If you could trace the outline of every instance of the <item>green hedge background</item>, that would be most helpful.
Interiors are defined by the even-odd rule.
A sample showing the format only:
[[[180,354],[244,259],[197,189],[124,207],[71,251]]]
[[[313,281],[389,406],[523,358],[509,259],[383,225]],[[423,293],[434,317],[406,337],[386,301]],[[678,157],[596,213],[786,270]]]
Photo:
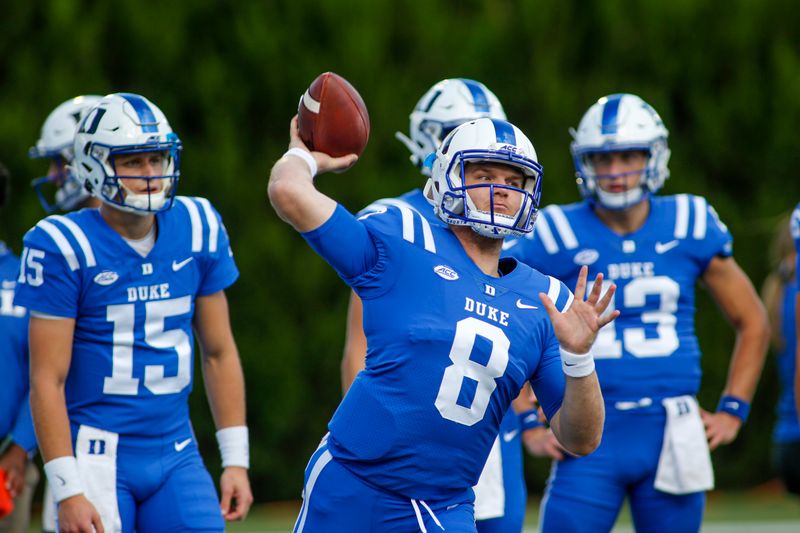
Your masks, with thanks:
[[[233,324],[246,374],[254,490],[258,501],[299,498],[304,467],[340,397],[339,369],[348,291],[335,275],[269,207],[264,193],[269,167],[286,149],[288,124],[301,93],[320,72],[333,70],[357,86],[371,111],[372,139],[360,163],[348,173],[320,178],[321,188],[354,211],[377,197],[394,196],[422,183],[402,145],[393,139],[394,131],[408,129],[408,115],[417,99],[435,82],[446,77],[469,77],[483,81],[501,98],[510,119],[531,136],[545,169],[544,202],[557,204],[577,200],[567,130],[600,95],[621,91],[638,93],[658,110],[670,130],[672,176],[663,193],[689,192],[707,196],[735,236],[735,256],[758,287],[768,271],[767,244],[778,218],[800,199],[798,132],[800,113],[800,11],[793,0],[652,0],[468,1],[402,0],[232,1],[196,0],[189,2],[42,0],[6,1],[0,20],[0,157],[14,174],[12,204],[0,214],[0,236],[18,251],[22,234],[43,215],[28,182],[46,171],[44,163],[26,159],[45,117],[58,103],[78,94],[130,91],[146,95],[163,109],[185,144],[180,194],[208,196],[225,218],[242,277],[229,291]],[[770,478],[770,439],[777,382],[769,360],[753,408],[753,415],[737,442],[714,453],[719,488],[752,486]],[[733,342],[732,330],[707,296],[700,298],[697,318],[705,376],[700,398],[706,408],[714,408],[722,387]],[[210,468],[218,464],[210,418],[199,380],[192,398],[195,427]],[[530,491],[540,491],[548,468],[546,461],[527,463]]]

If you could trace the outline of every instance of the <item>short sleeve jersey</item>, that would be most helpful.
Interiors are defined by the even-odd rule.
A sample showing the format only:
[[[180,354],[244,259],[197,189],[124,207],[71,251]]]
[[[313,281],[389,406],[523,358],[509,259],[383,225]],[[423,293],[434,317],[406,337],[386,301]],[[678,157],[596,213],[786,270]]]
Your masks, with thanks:
[[[65,387],[69,419],[74,424],[85,424],[118,433],[145,436],[172,433],[188,423],[187,397],[192,387],[194,342],[192,324],[197,297],[210,295],[230,286],[238,276],[226,231],[219,215],[205,198],[177,197],[172,208],[157,214],[157,240],[146,258],[138,254],[102,217],[96,208],[45,218],[26,234],[18,285],[17,302],[41,314],[75,319],[72,359]]]
[[[548,418],[560,408],[564,387],[558,344],[548,317],[537,294],[548,293],[561,310],[567,307],[573,296],[562,283],[511,260],[502,261],[500,278],[485,275],[468,256],[454,234],[443,224],[430,224],[419,212],[400,206],[388,206],[363,214],[357,223],[341,206],[324,225],[304,236],[334,267],[354,256],[374,253],[376,257],[355,274],[338,271],[364,302],[363,324],[368,343],[366,367],[355,380],[329,424],[331,453],[353,472],[373,485],[413,498],[439,498],[467,489],[477,483],[502,419],[526,380],[530,380]]]
[[[19,271],[19,259],[8,249],[4,243],[0,242],[0,347],[0,407],[0,440],[10,434],[15,442],[29,451],[33,451],[36,446],[28,402],[29,380],[28,347],[28,317],[27,310],[14,302],[16,282]]]
[[[539,214],[532,237],[505,242],[506,253],[569,284],[576,282],[581,265],[588,265],[590,281],[600,272],[604,275],[604,283],[614,282],[617,286],[613,306],[621,312],[619,317],[600,331],[593,348],[598,376],[606,401],[618,401],[696,394],[701,379],[700,352],[694,325],[696,283],[714,256],[726,257],[732,255],[732,237],[711,206],[702,197],[682,194],[673,196],[655,196],[651,198],[650,214],[642,228],[628,235],[616,234],[598,218],[589,202],[547,207]]]

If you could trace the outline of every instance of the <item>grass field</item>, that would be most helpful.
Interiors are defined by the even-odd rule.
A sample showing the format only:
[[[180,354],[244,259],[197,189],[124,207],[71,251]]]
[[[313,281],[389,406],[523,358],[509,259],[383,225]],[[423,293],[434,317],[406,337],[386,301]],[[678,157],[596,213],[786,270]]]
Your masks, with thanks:
[[[716,491],[709,494],[703,531],[709,533],[800,533],[800,499],[787,496],[775,485],[770,484],[750,491],[736,492],[724,492]],[[255,508],[245,522],[233,524],[227,529],[231,532],[266,533],[291,531],[301,502],[282,502],[262,505]],[[536,531],[539,496],[530,499],[526,523],[525,533],[532,533]],[[614,530],[615,533],[633,532],[629,515],[626,509],[622,514]]]
[[[800,498],[786,496],[776,483],[770,483],[752,490],[739,492],[726,492],[716,491],[709,494],[703,529],[703,533],[800,533]],[[263,504],[254,507],[245,522],[231,523],[226,531],[234,533],[282,533],[291,531],[300,506],[300,501]],[[537,531],[539,495],[532,495],[529,501],[526,523],[525,533],[533,533]],[[629,533],[633,531],[629,514],[625,509],[614,529],[614,533]],[[30,531],[39,533],[38,521],[31,526]]]

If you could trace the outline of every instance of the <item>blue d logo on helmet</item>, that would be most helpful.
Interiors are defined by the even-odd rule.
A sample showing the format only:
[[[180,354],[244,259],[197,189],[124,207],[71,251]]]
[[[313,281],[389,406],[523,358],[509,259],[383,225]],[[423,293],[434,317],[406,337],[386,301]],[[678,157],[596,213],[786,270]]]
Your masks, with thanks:
[[[425,188],[425,195],[433,205],[436,213],[445,223],[456,225],[467,225],[481,235],[493,238],[502,238],[509,235],[520,236],[532,231],[540,201],[543,170],[531,141],[517,128],[504,120],[484,118],[465,123],[451,132],[437,151],[430,178]],[[465,165],[472,162],[484,162],[504,164],[519,169],[525,177],[523,188],[497,184],[481,184],[465,185]],[[495,212],[492,203],[488,211],[478,209],[468,193],[470,189],[488,188],[492,197],[498,187],[522,194],[519,210],[511,215]]]
[[[180,156],[183,144],[172,130],[166,118],[159,108],[142,96],[129,93],[116,93],[104,97],[83,119],[75,136],[74,150],[75,154],[74,169],[77,177],[92,194],[98,197],[104,202],[124,211],[143,214],[169,209],[173,203],[180,174]],[[158,175],[134,177],[151,182],[159,179],[163,184],[157,192],[136,193],[127,188],[115,168],[114,160],[117,156],[151,152],[163,152],[162,172]]]
[[[577,130],[570,130],[574,140],[571,147],[579,189],[583,197],[596,202],[608,209],[624,209],[638,203],[661,188],[669,175],[668,164],[670,153],[667,143],[668,132],[657,112],[639,97],[633,94],[621,93],[602,97],[584,114]],[[648,154],[647,163],[641,175],[640,186],[628,191],[612,193],[602,190],[597,180],[616,176],[601,176],[597,174],[591,159],[592,154],[620,151],[642,151]]]

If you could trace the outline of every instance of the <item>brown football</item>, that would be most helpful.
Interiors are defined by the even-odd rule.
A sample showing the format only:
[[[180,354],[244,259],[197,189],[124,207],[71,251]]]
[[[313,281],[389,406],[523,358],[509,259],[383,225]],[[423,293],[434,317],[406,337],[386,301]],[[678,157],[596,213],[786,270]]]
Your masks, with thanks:
[[[299,130],[301,138],[310,150],[322,152],[334,157],[355,153],[360,156],[366,146],[369,137],[370,125],[368,112],[363,100],[357,91],[347,80],[332,72],[326,72],[316,78],[302,96],[298,106]]]

